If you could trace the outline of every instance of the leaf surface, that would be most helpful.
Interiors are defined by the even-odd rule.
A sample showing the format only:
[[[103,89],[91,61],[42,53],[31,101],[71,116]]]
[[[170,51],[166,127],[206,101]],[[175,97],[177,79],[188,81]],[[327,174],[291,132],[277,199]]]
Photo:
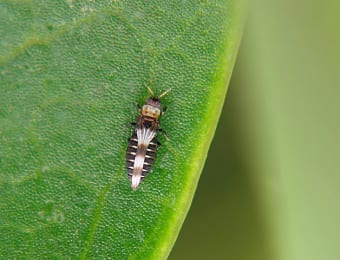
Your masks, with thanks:
[[[240,37],[242,7],[233,0],[209,1],[93,1],[69,1],[1,1],[0,6],[0,90],[0,253],[1,257],[56,258],[69,258],[160,259],[168,255],[190,205],[218,119],[223,103],[227,85],[235,59]],[[148,95],[144,84],[148,84],[157,95],[172,87],[171,92],[162,100],[168,108],[166,115],[161,119],[161,127],[167,131],[170,142],[160,136],[161,145],[153,170],[136,191],[132,191],[125,169],[125,154],[128,138],[133,131],[127,126],[138,117],[137,103],[143,104]]]

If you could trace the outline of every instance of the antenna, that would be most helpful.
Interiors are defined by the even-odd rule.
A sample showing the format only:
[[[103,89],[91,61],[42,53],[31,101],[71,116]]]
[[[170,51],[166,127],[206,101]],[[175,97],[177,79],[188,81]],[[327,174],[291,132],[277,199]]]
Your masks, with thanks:
[[[145,86],[152,97],[155,97],[154,93],[150,87],[149,87],[146,83]]]
[[[158,97],[160,99],[166,95],[170,92],[172,88],[170,88],[167,90]]]

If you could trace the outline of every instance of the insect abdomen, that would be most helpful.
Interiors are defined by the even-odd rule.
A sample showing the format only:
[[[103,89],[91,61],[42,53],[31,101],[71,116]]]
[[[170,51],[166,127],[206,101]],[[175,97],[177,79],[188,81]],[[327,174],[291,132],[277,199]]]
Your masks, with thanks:
[[[154,137],[152,141],[146,147],[142,144],[138,145],[138,141],[137,132],[135,131],[129,140],[126,155],[126,165],[128,176],[132,184],[133,188],[137,188],[139,184],[148,174],[151,170],[151,168],[155,160],[158,146],[157,143],[157,137]],[[135,185],[132,178],[140,178],[140,182],[139,180]],[[136,159],[143,162],[141,167],[139,167],[139,162],[136,163]]]

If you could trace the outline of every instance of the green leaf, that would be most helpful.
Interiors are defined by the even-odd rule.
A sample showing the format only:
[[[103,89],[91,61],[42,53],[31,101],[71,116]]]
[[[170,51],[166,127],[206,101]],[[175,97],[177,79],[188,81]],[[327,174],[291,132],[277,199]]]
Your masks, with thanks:
[[[221,110],[240,38],[242,25],[242,5],[233,0],[206,1],[97,1],[66,1],[1,1],[0,6],[0,47],[0,215],[0,255],[5,258],[17,257],[32,258],[71,258],[158,259],[167,257],[177,236],[191,202]],[[132,130],[127,127],[138,115],[136,103],[142,104],[148,96],[145,84],[149,85],[158,94],[172,87],[171,92],[162,100],[169,110],[161,120],[162,128],[167,131],[170,142],[159,136],[162,143],[152,171],[136,191],[132,190],[125,170],[125,153]]]

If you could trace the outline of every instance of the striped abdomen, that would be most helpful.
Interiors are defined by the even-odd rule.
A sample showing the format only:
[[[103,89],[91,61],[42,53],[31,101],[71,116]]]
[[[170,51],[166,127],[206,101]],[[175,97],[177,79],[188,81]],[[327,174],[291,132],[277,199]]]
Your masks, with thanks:
[[[137,133],[137,129],[133,134],[131,138],[129,139],[128,146],[126,154],[126,165],[129,178],[131,182],[132,188],[136,189],[142,180],[147,176],[150,171],[155,159],[157,150],[157,138],[156,136],[148,143],[143,142],[143,140],[138,140]]]

